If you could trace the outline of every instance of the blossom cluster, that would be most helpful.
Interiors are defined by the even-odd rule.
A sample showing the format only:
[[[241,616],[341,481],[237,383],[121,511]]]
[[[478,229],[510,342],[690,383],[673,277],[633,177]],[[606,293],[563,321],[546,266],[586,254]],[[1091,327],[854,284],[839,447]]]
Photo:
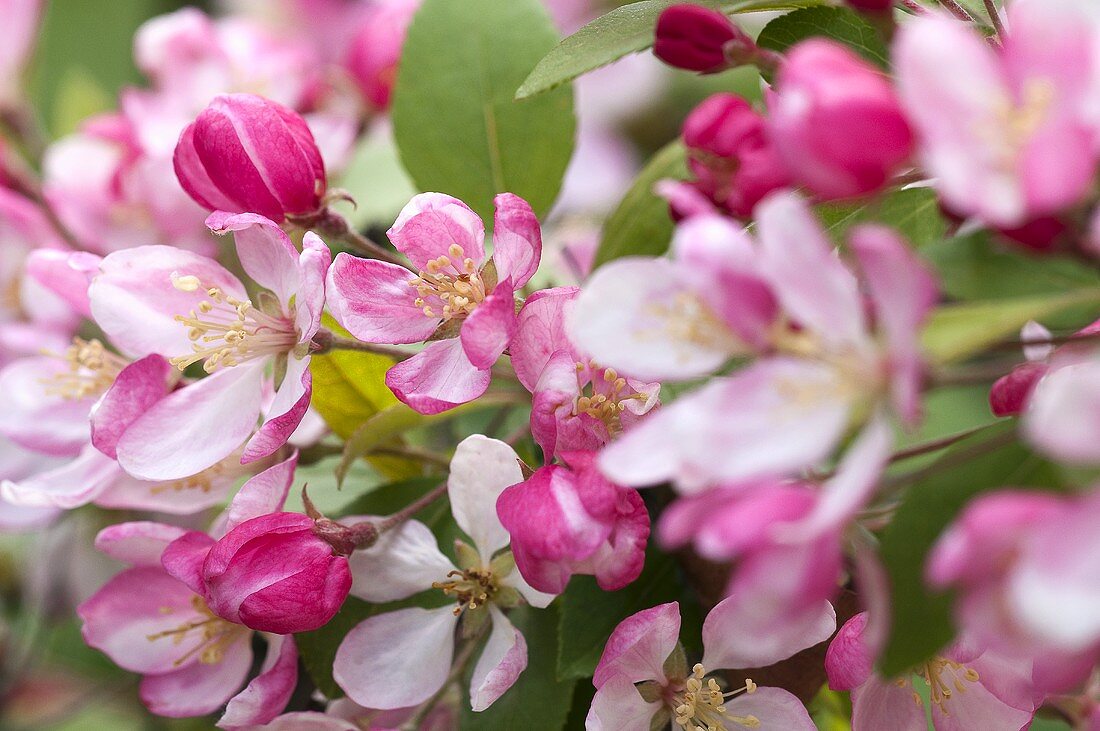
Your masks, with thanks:
[[[56,584],[42,545],[70,530],[64,550],[96,567],[65,602],[88,645],[140,679],[137,696],[152,715],[207,718],[228,731],[498,728],[501,707],[533,705],[551,729],[579,723],[591,731],[811,729],[841,693],[850,693],[852,729],[1022,729],[1043,716],[1091,729],[1100,724],[1100,319],[1100,8],[1090,0],[1011,0],[982,14],[951,1],[814,3],[761,27],[752,17],[693,4],[663,4],[653,16],[652,54],[677,73],[638,57],[579,80],[577,148],[554,211],[502,155],[496,107],[529,101],[483,100],[493,180],[436,192],[422,184],[382,225],[366,225],[349,203],[384,191],[342,189],[363,148],[403,142],[402,85],[416,70],[407,49],[456,7],[440,0],[285,2],[215,18],[193,7],[148,20],[134,38],[134,60],[148,84],[122,90],[116,107],[35,151],[19,82],[0,97],[0,363],[0,530],[38,536],[23,560]],[[616,88],[656,96],[671,74],[748,74],[760,95],[717,92],[688,111],[672,148],[684,164],[636,173]],[[602,16],[588,0],[524,0],[534,19],[583,39],[612,32],[630,7]],[[43,4],[14,0],[0,67],[13,80],[23,73]],[[794,13],[837,21],[788,44],[772,27]],[[959,385],[981,392],[980,422],[958,426]],[[979,286],[996,279],[996,296],[971,297],[960,279],[969,265]],[[565,661],[572,632],[597,644]],[[335,473],[346,497],[312,483]],[[1031,271],[1057,276],[1057,291],[1043,290]],[[606,245],[626,218],[627,241]],[[509,0],[478,0],[504,14]],[[563,700],[547,686],[572,682]],[[858,26],[862,41],[834,29]]]

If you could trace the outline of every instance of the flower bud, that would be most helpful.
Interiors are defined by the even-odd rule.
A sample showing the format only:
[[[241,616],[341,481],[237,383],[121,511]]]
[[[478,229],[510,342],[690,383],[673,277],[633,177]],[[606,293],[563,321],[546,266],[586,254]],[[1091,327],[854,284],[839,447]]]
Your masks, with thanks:
[[[855,10],[866,12],[883,12],[888,11],[892,8],[894,0],[846,0],[847,4]]]
[[[265,98],[249,94],[218,95],[182,133],[176,147],[173,162],[180,184],[195,201],[210,210],[234,213],[256,213],[280,223],[287,217],[314,214],[321,208],[326,186],[324,164],[312,134],[304,119],[292,110]]]
[[[838,43],[824,40],[810,40],[793,47],[778,71],[777,92],[769,101],[771,138],[784,158],[792,174],[821,199],[836,199],[865,195],[880,189],[910,154],[913,146],[913,135],[892,87],[884,74]]]
[[[786,168],[767,136],[765,121],[745,100],[732,94],[720,93],[708,98],[689,114],[683,127],[683,140],[689,151],[689,167],[696,177],[695,188],[737,217],[748,217],[757,202],[773,191],[787,186],[790,181]]]
[[[683,4],[667,8],[658,18],[655,33],[654,54],[665,63],[678,68],[705,73],[715,73],[749,61],[756,49],[755,43],[725,15],[718,11],[695,5]]]
[[[335,554],[331,545],[316,534],[314,520],[306,515],[281,512],[264,515],[239,524],[212,547],[203,565],[202,576],[211,609],[221,617],[259,631],[288,634],[314,630],[324,625],[337,613],[349,592],[352,581],[347,557]]]
[[[388,108],[407,29],[420,5],[420,0],[391,0],[371,10],[353,39],[349,48],[346,66],[368,103],[380,111]]]
[[[989,402],[992,413],[998,417],[1012,416],[1019,415],[1025,407],[1028,399],[1038,381],[1049,371],[1049,367],[1046,363],[1030,362],[1019,365],[1010,372],[996,381],[991,388],[989,395]]]

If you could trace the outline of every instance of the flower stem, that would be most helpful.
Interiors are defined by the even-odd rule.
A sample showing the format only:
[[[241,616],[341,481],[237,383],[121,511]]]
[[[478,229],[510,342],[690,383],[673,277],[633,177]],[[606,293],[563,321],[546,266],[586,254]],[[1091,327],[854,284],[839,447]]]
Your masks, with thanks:
[[[1005,35],[1005,29],[998,8],[993,0],[984,0],[984,4],[993,26],[997,37],[1003,42]]]
[[[968,22],[975,23],[975,19],[970,13],[955,0],[938,0],[939,4],[959,19]]]
[[[449,486],[444,482],[414,501],[401,510],[380,521],[376,525],[379,533],[397,527],[417,513],[445,495]]]
[[[389,357],[397,361],[407,360],[416,354],[416,352],[397,346],[368,343],[336,335],[328,330],[322,329],[314,336],[313,343],[315,347],[313,354],[323,354],[333,350],[351,350],[372,353]]]

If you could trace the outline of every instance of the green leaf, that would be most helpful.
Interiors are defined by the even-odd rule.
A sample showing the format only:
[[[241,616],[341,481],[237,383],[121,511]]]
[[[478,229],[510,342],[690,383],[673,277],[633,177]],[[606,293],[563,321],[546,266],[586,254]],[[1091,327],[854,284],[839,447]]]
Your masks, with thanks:
[[[759,46],[779,52],[785,51],[799,42],[812,37],[825,37],[848,46],[866,59],[884,69],[889,68],[889,51],[879,32],[858,14],[851,9],[839,7],[814,7],[801,9],[779,17],[767,24],[758,37],[757,42]]]
[[[358,497],[335,512],[333,517],[337,519],[353,515],[364,515],[385,516],[393,514],[428,492],[445,480],[446,476],[425,476],[393,482],[373,488],[367,493]],[[442,499],[412,517],[425,522],[429,522],[425,517],[435,517],[429,512],[434,505],[447,506],[447,501]]]
[[[345,477],[352,464],[360,458],[369,456],[372,451],[392,441],[403,433],[426,423],[427,417],[419,413],[402,403],[396,403],[368,417],[346,441],[341,459],[335,470],[337,483],[342,486]]]
[[[817,212],[828,233],[839,244],[843,244],[850,230],[859,224],[874,223],[888,226],[898,231],[914,246],[920,248],[942,241],[947,229],[946,222],[939,211],[938,200],[933,190],[925,188],[912,188],[890,192],[867,203],[855,205],[826,204],[818,207]]]
[[[395,137],[403,165],[421,190],[441,191],[461,198],[486,220],[492,220],[494,194],[510,191],[526,199],[540,216],[548,211],[557,194],[572,153],[575,123],[571,89],[564,88],[540,99],[516,102],[513,95],[526,74],[559,38],[540,0],[425,0],[408,30],[396,85],[392,114]]]
[[[363,620],[377,613],[381,605],[372,605],[353,597],[349,597],[341,609],[329,623],[314,631],[296,634],[294,638],[303,664],[317,688],[329,699],[344,697],[344,692],[335,682],[332,675],[334,659],[340,644],[349,631]]]
[[[334,187],[348,191],[356,202],[354,208],[347,206],[346,218],[359,230],[374,225],[388,227],[408,200],[419,192],[401,164],[396,147],[389,135],[367,134],[356,148],[350,161]]]
[[[697,603],[690,599],[679,579],[675,560],[666,553],[651,549],[647,554],[645,567],[637,580],[623,589],[612,592],[601,590],[591,576],[574,576],[561,599],[561,624],[557,660],[557,674],[559,678],[586,678],[593,674],[608,638],[622,620],[639,611],[671,601],[679,601],[683,618],[681,634],[686,646],[695,649],[699,648],[702,613]]]
[[[932,364],[943,365],[959,361],[981,352],[997,342],[1017,335],[1021,327],[1030,320],[1041,320],[1073,307],[1100,302],[1100,287],[1058,295],[1011,299],[940,306],[934,311],[922,335],[924,351]]]
[[[629,54],[643,51],[653,45],[655,24],[660,13],[669,6],[679,3],[683,0],[644,0],[627,4],[592,21],[572,35],[564,39],[539,62],[516,93],[516,99],[524,99],[548,92],[584,74],[609,64]],[[738,1],[696,0],[696,4],[720,9],[728,14],[762,11],[785,10],[823,4],[823,0],[742,0]]]
[[[1015,247],[999,245],[989,233],[983,231],[968,236],[937,241],[922,247],[920,253],[935,266],[939,273],[943,291],[953,298],[965,300],[999,299],[1024,296],[1058,294],[1091,286],[1100,286],[1100,273],[1079,261],[1062,256],[1048,255],[1031,255]]]
[[[664,178],[685,179],[688,175],[686,164],[686,150],[680,141],[674,141],[659,151],[646,165],[604,225],[601,243],[595,258],[595,265],[598,266],[617,258],[630,255],[660,255],[666,251],[672,238],[674,226],[668,210],[668,203],[653,192],[653,185]]]
[[[559,621],[557,608],[553,605],[546,609],[520,607],[509,613],[508,618],[524,636],[528,650],[528,665],[514,685],[486,710],[478,713],[470,710],[465,686],[462,693],[462,712],[459,729],[485,731],[562,731],[570,708],[575,684],[573,680],[559,680],[555,674],[555,660]]]
[[[882,671],[888,676],[897,676],[925,660],[950,641],[953,635],[949,595],[930,593],[923,579],[927,554],[937,538],[968,502],[980,493],[1008,486],[1047,489],[1065,489],[1064,477],[1056,468],[1011,439],[1013,424],[1007,423],[986,430],[959,443],[927,469],[927,476],[910,486],[891,523],[882,534],[880,553],[892,586],[892,617],[890,635],[882,661]]]

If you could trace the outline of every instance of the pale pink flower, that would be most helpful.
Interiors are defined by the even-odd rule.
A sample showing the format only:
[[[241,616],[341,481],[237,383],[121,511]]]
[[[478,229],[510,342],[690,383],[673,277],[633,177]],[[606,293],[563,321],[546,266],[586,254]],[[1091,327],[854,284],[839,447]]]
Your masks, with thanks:
[[[1100,21],[1095,4],[1086,0],[1022,0],[1009,4],[1007,15],[1009,30],[1000,48],[994,48],[972,27],[941,14],[927,14],[902,25],[893,49],[899,95],[919,138],[919,157],[946,205],[960,215],[975,216],[991,226],[1015,228],[1038,216],[1057,213],[1079,202],[1091,188],[1097,161],[1097,116],[1100,109]]]
[[[437,193],[418,194],[405,207],[387,234],[396,247],[409,258],[417,272],[387,262],[357,258],[343,252],[337,256],[328,277],[329,308],[337,321],[359,340],[375,343],[402,344],[431,340],[422,352],[390,368],[385,381],[398,398],[421,413],[435,414],[481,396],[489,386],[492,366],[507,347],[516,329],[514,292],[527,283],[538,267],[542,247],[539,223],[528,203],[509,192],[496,196],[492,261],[485,254],[483,222],[467,205],[452,197]]]
[[[180,371],[197,362],[211,375],[168,394],[135,415],[117,439],[114,450],[122,467],[137,478],[158,480],[175,479],[200,472],[223,459],[247,441],[241,459],[245,463],[273,454],[296,429],[308,407],[312,385],[309,366],[312,337],[319,328],[325,294],[324,277],[331,258],[328,249],[316,235],[307,232],[299,255],[284,232],[272,222],[254,214],[214,214],[208,222],[217,233],[235,232],[238,256],[248,277],[267,291],[253,304],[241,281],[215,261],[174,248],[151,246],[115,253],[105,258],[89,291],[94,319],[123,352],[137,357],[154,352],[169,358]],[[264,405],[264,386],[274,366],[279,379],[273,401]]]
[[[473,633],[489,624],[489,638],[471,676],[470,703],[474,711],[484,710],[509,689],[528,664],[525,639],[502,612],[523,600],[538,609],[547,606],[554,597],[531,588],[517,572],[512,555],[506,551],[510,537],[495,513],[496,501],[505,488],[524,480],[516,454],[508,444],[476,434],[460,443],[452,460],[448,486],[451,509],[458,527],[472,540],[472,545],[457,541],[458,565],[438,550],[435,537],[425,525],[413,519],[383,534],[373,546],[355,552],[350,559],[354,578],[352,594],[373,603],[396,601],[430,589],[440,590],[458,602],[434,609],[414,607],[378,614],[363,621],[345,637],[336,655],[333,676],[353,701],[370,708],[397,709],[418,705],[442,688],[451,670],[456,631],[461,625]]]
[[[573,452],[561,455],[565,466],[551,465],[541,468],[525,481],[507,488],[497,500],[497,514],[511,537],[511,547],[518,569],[528,583],[540,591],[557,594],[562,592],[573,574],[592,574],[604,590],[615,591],[634,581],[643,569],[646,542],[650,529],[649,515],[637,491],[611,484],[594,468],[595,454],[590,452]]]
[[[86,643],[100,650],[125,669],[144,675],[139,689],[144,704],[156,714],[175,718],[209,714],[229,702],[217,726],[232,731],[249,728],[273,720],[288,702],[296,684],[298,654],[292,637],[275,635],[268,637],[268,650],[260,673],[242,690],[253,663],[252,630],[219,617],[210,610],[200,582],[195,581],[209,547],[192,539],[196,535],[184,529],[157,523],[125,523],[104,529],[96,539],[97,548],[111,557],[130,565],[78,608]],[[230,507],[225,527],[281,506],[293,475],[293,460],[277,465],[245,485]]]
[[[1030,667],[962,641],[955,643],[913,670],[913,674],[923,677],[930,689],[932,725],[936,731],[968,731],[981,728],[1020,731],[1028,726],[1042,697],[1030,686]],[[914,690],[912,677],[885,679],[872,669],[879,649],[871,646],[865,631],[869,615],[865,612],[853,617],[838,631],[825,657],[830,687],[834,690],[852,692],[852,731],[876,731],[883,729],[902,731],[924,731],[927,727],[924,704]]]
[[[1100,403],[1100,351],[1085,344],[1070,344],[1059,348],[1047,363],[1036,363],[1032,371],[1021,371],[1026,365],[1009,374],[1008,379],[1031,376],[1032,382],[1019,385],[1017,390],[1023,390],[1027,400],[1021,415],[1022,434],[1032,444],[1044,453],[1058,460],[1074,464],[1095,464],[1100,462]],[[1096,334],[1100,329],[1095,324],[1080,332]],[[1000,385],[1002,390],[1007,386],[999,381],[994,387]]]
[[[637,486],[673,479],[682,489],[788,473],[809,467],[828,456],[850,428],[852,418],[890,407],[904,424],[918,420],[922,367],[918,331],[938,295],[932,276],[904,242],[888,229],[872,226],[857,228],[850,241],[871,298],[872,312],[868,314],[856,274],[834,255],[831,244],[803,201],[792,194],[776,194],[756,209],[758,236],[755,241],[726,221],[708,215],[687,220],[676,234],[673,259],[623,259],[601,267],[582,290],[572,312],[570,337],[598,362],[642,378],[688,379],[714,372],[735,357],[766,355],[728,377],[714,380],[654,414],[604,449],[600,466],[614,483]]]
[[[4,0],[0,5],[0,13],[6,19],[0,38],[0,107],[8,107],[22,103],[25,99],[22,86],[25,66],[31,55],[38,36],[38,29],[44,3],[40,0]]]
[[[509,350],[518,380],[533,394],[531,421],[532,436],[541,447],[547,460],[563,452],[597,449],[634,424],[657,405],[660,384],[645,383],[620,375],[612,369],[604,368],[582,354],[571,342],[566,332],[565,323],[578,291],[570,286],[539,291],[527,298],[519,314],[516,332]]]
[[[346,65],[366,101],[373,109],[383,111],[388,108],[407,29],[420,5],[420,0],[385,0],[373,5],[363,19],[348,49]]]
[[[812,731],[815,727],[806,710],[797,698],[785,690],[758,686],[749,679],[743,687],[726,691],[716,678],[707,678],[707,673],[723,669],[757,665],[752,662],[742,665],[738,652],[729,650],[725,644],[730,634],[742,631],[739,627],[723,627],[722,633],[708,632],[707,626],[725,625],[726,607],[721,604],[711,611],[704,626],[704,656],[689,672],[679,639],[681,621],[678,603],[672,602],[641,611],[622,621],[609,637],[593,679],[596,691],[586,722],[588,731],[646,731],[663,728],[732,728],[739,727]],[[828,637],[835,627],[835,619],[824,636],[798,638],[789,646],[782,649],[774,662],[787,657]]]

